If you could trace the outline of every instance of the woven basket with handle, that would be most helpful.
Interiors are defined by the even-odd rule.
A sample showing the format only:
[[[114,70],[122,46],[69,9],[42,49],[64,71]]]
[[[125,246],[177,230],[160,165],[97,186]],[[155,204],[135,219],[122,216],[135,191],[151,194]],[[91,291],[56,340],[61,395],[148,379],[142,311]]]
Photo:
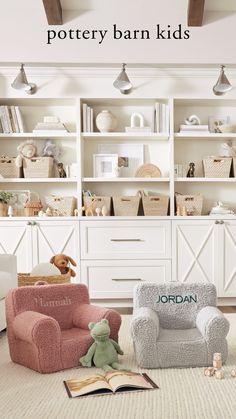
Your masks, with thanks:
[[[203,159],[204,175],[205,177],[214,178],[225,178],[229,177],[232,162],[232,158],[230,157],[207,157]]]
[[[36,282],[41,281],[45,281],[49,284],[59,284],[70,283],[71,276],[69,271],[67,274],[60,275],[46,276],[32,276],[31,277],[29,273],[19,273],[18,276],[18,285],[19,287],[24,286],[31,286],[35,285]]]

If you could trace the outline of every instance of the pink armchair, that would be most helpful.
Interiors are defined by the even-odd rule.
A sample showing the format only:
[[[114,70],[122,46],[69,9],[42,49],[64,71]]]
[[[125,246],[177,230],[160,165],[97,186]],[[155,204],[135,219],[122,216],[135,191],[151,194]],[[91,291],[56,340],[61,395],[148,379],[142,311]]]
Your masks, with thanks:
[[[117,341],[119,328],[121,323],[121,316],[114,310],[98,307],[90,305],[88,290],[86,286],[82,284],[65,284],[61,285],[51,285],[23,287],[14,289],[9,292],[6,298],[7,333],[8,337],[11,360],[41,373],[49,373],[78,366],[80,357],[86,354],[93,341],[88,328],[89,321],[97,322],[104,318],[108,319],[111,330],[111,338]]]

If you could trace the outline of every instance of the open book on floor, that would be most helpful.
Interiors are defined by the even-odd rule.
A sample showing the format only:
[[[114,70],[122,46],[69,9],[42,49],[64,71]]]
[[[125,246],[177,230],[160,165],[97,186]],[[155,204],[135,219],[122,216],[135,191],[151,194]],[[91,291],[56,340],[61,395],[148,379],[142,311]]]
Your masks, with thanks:
[[[150,378],[147,374],[141,374],[129,371],[114,370],[116,371],[109,372],[104,375],[97,374],[93,375],[86,376],[76,379],[72,379],[64,381],[64,384],[66,388],[68,395],[70,398],[93,395],[98,395],[111,394],[119,392],[125,392],[141,390],[146,390],[157,389],[159,388]]]

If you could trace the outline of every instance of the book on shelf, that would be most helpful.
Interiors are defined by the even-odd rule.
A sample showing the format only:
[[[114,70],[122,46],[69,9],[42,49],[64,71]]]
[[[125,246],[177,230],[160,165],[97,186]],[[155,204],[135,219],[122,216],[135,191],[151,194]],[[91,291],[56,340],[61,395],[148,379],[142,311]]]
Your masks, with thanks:
[[[161,133],[168,133],[169,131],[169,106],[165,104],[157,102],[156,101],[154,108],[155,109],[154,114],[154,132]]]
[[[60,121],[58,117],[45,117],[44,118],[43,122],[38,122],[33,130],[33,133],[43,134],[47,135],[68,133],[68,129],[66,128],[65,124]]]
[[[0,131],[5,134],[18,133],[22,133],[26,130],[24,130],[24,126],[22,116],[18,106],[0,106],[0,118],[2,130]]]
[[[94,112],[93,108],[92,108],[85,103],[83,103],[82,112],[83,112],[82,119],[82,124],[83,124],[82,128],[83,132],[94,132]]]
[[[69,397],[71,398],[89,396],[103,395],[114,394],[117,392],[127,392],[136,391],[157,389],[159,388],[151,379],[147,374],[143,373],[143,374],[130,371],[115,370],[115,371],[108,372],[104,375],[98,374],[90,375],[75,379],[70,379],[63,382]]]

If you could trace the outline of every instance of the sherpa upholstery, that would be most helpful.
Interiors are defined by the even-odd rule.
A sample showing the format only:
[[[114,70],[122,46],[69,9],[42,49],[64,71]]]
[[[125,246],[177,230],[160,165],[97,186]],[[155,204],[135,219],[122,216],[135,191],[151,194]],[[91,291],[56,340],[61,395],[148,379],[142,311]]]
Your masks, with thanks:
[[[16,266],[17,266],[16,256],[8,254],[0,254],[0,331],[6,328],[5,304],[5,298],[8,292],[11,288],[15,288],[17,285],[17,270]]]
[[[56,285],[30,286],[18,288],[10,291],[6,298],[7,331],[11,360],[41,373],[49,373],[78,366],[80,357],[86,354],[93,341],[90,335],[90,331],[88,327],[89,322],[99,322],[102,318],[106,318],[109,322],[111,330],[111,338],[117,341],[119,328],[121,323],[121,316],[115,311],[90,305],[88,290],[84,284],[62,284]]]
[[[226,337],[229,330],[229,323],[222,313],[216,307],[216,287],[212,284],[193,284],[171,283],[162,284],[144,283],[135,287],[134,294],[134,313],[131,325],[131,332],[137,361],[140,367],[145,368],[183,367],[206,366],[212,365],[214,352],[221,352],[223,361],[226,362],[228,351]]]

